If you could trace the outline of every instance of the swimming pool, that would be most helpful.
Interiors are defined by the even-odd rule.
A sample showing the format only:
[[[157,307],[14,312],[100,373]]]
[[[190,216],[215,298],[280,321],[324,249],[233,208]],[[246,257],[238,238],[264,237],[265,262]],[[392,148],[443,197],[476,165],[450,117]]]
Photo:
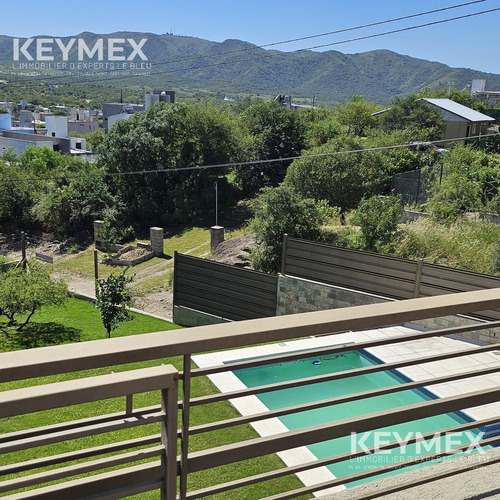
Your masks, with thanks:
[[[361,351],[353,351],[338,355],[304,359],[292,362],[272,364],[261,367],[233,371],[235,375],[248,387],[252,387],[371,366],[377,364]],[[276,391],[258,395],[259,400],[270,410],[397,385],[407,381],[394,372],[379,372],[370,374]],[[374,397],[284,416],[278,418],[289,430],[293,430],[425,401],[432,397],[424,391],[408,390],[392,394]],[[396,440],[398,435],[403,438],[409,434],[434,432],[464,423],[466,417],[456,414],[446,414],[413,421],[389,427],[382,427],[375,432],[363,433],[356,437],[348,436],[311,445],[306,447],[319,459],[348,452],[355,448],[374,446],[376,440],[385,432],[386,441]],[[445,437],[438,438],[430,450],[421,444],[411,444],[403,448],[396,448],[387,453],[381,452],[329,465],[328,468],[338,479],[361,471],[394,463],[405,462],[426,454],[437,451],[436,447],[446,448]],[[469,432],[454,436],[454,445],[467,444],[474,440],[475,432]],[[349,487],[375,479],[374,478],[348,483]],[[422,463],[411,467],[422,467]]]

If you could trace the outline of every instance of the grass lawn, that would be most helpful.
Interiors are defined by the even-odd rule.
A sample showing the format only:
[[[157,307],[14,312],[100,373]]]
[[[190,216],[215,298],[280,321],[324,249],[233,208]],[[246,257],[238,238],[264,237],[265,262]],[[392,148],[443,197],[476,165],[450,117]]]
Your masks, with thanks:
[[[32,324],[21,335],[11,334],[7,338],[0,322],[0,336],[1,348],[4,352],[22,348],[73,342],[82,342],[82,350],[86,349],[84,341],[106,338],[98,312],[91,302],[70,298],[64,307],[48,307],[35,315]],[[124,411],[126,398],[121,397],[113,399],[64,408],[0,419],[0,433],[7,433],[40,426],[105,414]],[[14,463],[54,454],[103,445],[107,443],[156,434],[160,431],[158,424],[147,425],[11,453],[2,456],[2,464]],[[192,475],[189,485],[190,490],[202,488],[220,482],[239,478],[283,467],[282,461],[274,454],[265,457],[232,464]],[[182,360],[179,356],[157,360],[104,368],[0,384],[0,391],[61,381],[159,365],[161,363],[174,365],[177,369],[182,370]],[[190,450],[193,451],[258,437],[255,431],[248,424],[220,431],[193,436],[190,440]],[[301,483],[294,475],[277,480],[248,487],[217,496],[221,498],[249,500],[300,487]],[[112,333],[113,337],[131,335],[180,328],[172,323],[134,313],[134,320],[123,324]],[[229,403],[222,402],[196,408],[192,413],[191,425],[232,418],[239,415]],[[208,379],[201,377],[192,380],[192,398],[217,392]],[[139,408],[159,404],[159,392],[138,394],[134,396],[134,407]],[[160,498],[158,491],[136,497],[142,499]],[[14,476],[7,476],[3,479],[10,479]],[[35,471],[41,472],[52,467]]]
[[[185,252],[199,256],[210,251],[210,230],[205,228],[197,227],[188,228],[177,234],[169,235],[166,231],[164,243],[164,252],[166,256],[173,257],[174,251]],[[93,247],[90,247],[84,251],[74,255],[68,255],[55,262],[54,266],[54,270],[67,270],[94,277]],[[142,269],[146,269],[163,261],[167,263],[166,259],[154,258],[131,268],[128,272],[132,274]],[[116,272],[117,267],[106,265],[100,262],[99,269],[99,277],[106,277],[113,272]],[[99,253],[100,259],[106,255],[102,253]]]
[[[35,313],[30,323],[25,327],[21,333],[7,334],[0,321],[0,352],[37,347],[101,339],[106,339],[106,333],[101,321],[99,311],[92,302],[71,297],[64,305],[59,307],[53,306],[46,307]],[[111,335],[115,337],[133,335],[180,328],[178,325],[148,316],[131,312],[133,320],[121,324]]]
[[[164,248],[164,252],[167,257],[173,257],[175,251],[195,256],[205,256],[210,253],[210,230],[202,227],[191,227],[185,229],[178,233],[170,234],[167,230],[165,233]],[[74,255],[67,255],[57,260],[54,264],[53,269],[57,271],[67,270],[94,277],[93,249],[92,245],[84,251]],[[128,273],[133,273],[142,269],[146,269],[163,261],[168,265],[173,265],[173,260],[154,258],[131,268]],[[112,272],[116,272],[117,267],[106,265],[101,263],[99,266],[99,273],[100,277],[106,277]],[[249,229],[246,227],[228,232],[224,238],[228,239],[248,233]],[[99,253],[101,259],[105,254]]]

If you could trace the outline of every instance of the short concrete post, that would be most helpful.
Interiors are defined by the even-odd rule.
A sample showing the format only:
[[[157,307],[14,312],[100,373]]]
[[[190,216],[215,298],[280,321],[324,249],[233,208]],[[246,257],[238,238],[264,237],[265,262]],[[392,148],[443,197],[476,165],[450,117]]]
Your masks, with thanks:
[[[216,225],[217,226],[213,226],[210,228],[211,238],[211,247],[212,251],[215,251],[218,246],[224,241],[224,227]]]
[[[159,256],[163,255],[164,233],[164,229],[159,227],[150,227],[150,237],[151,247],[153,252],[155,256]]]
[[[93,222],[94,232],[94,242],[95,248],[100,249],[101,249],[102,245],[101,237],[100,232],[102,226],[104,222],[104,221],[100,220],[96,220]]]

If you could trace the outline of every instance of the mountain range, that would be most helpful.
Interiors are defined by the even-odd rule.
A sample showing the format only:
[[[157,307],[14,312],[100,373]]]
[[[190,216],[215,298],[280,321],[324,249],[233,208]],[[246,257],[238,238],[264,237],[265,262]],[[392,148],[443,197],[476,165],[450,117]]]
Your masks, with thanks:
[[[197,38],[167,34],[159,35],[150,33],[120,32],[103,35],[85,32],[72,38],[83,39],[88,47],[92,47],[101,38],[133,39],[137,43],[143,39],[147,39],[142,49],[146,57],[150,75],[143,75],[115,80],[112,74],[86,74],[74,79],[80,82],[92,82],[100,85],[141,86],[176,90],[186,94],[202,91],[217,97],[253,95],[272,96],[279,94],[290,94],[296,101],[310,102],[315,95],[316,102],[330,104],[344,101],[354,94],[360,94],[367,100],[385,104],[395,97],[417,92],[427,87],[433,89],[442,88],[452,81],[455,88],[462,89],[474,79],[486,79],[488,90],[500,90],[500,75],[487,73],[465,68],[452,68],[442,63],[419,59],[386,50],[377,50],[355,54],[346,54],[334,50],[319,52],[306,50],[293,52],[267,50],[240,40],[226,40],[220,43]],[[0,35],[0,79],[16,79],[12,74],[13,67],[14,38]],[[67,80],[47,75],[35,77],[50,83]],[[77,41],[69,52],[69,61],[77,61]],[[54,43],[54,62],[62,62],[62,54]],[[126,46],[123,53],[127,58],[132,52],[133,46]],[[35,57],[37,47],[34,41],[29,48]],[[63,37],[60,41],[67,46],[72,37]],[[135,57],[135,62],[142,63],[141,58]]]

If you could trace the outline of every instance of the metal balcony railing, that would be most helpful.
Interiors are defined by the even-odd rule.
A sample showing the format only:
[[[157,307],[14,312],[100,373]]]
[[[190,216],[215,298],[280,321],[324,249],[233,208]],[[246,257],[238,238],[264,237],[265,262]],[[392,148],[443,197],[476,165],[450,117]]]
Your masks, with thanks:
[[[8,477],[0,486],[0,493],[14,492],[9,498],[119,498],[158,489],[164,499],[195,499],[217,494],[226,495],[235,489],[305,471],[364,455],[367,450],[355,451],[194,489],[189,487],[190,474],[336,438],[405,422],[500,401],[500,385],[486,389],[317,425],[313,422],[307,428],[199,450],[193,449],[191,437],[294,413],[426,386],[500,372],[499,365],[382,388],[261,413],[194,425],[191,418],[192,409],[213,403],[308,384],[345,379],[354,376],[498,350],[500,345],[477,346],[423,357],[229,392],[192,397],[192,383],[196,378],[239,369],[327,354],[339,354],[353,350],[353,345],[339,345],[304,352],[238,362],[223,366],[192,369],[192,354],[317,335],[338,333],[398,324],[428,318],[500,308],[500,288],[450,295],[231,323],[0,354],[0,383],[153,360],[160,364],[164,357],[182,356],[183,368],[180,376],[172,366],[160,366],[0,392],[0,418],[122,396],[127,396],[124,411],[18,431],[0,435],[0,474]],[[498,322],[423,332],[356,343],[357,350],[415,340],[500,327]],[[401,468],[398,463],[278,494],[268,498],[284,499],[296,497]],[[54,454],[50,445],[104,433],[111,435],[109,444]],[[119,441],[111,434],[120,430],[138,428],[151,422],[161,426],[161,433]],[[134,408],[132,394],[160,390],[163,404],[144,408]],[[500,425],[500,417],[491,417],[450,427],[441,432],[457,432]],[[9,453],[36,448],[36,457],[22,462],[9,461]],[[500,436],[488,435],[477,443],[482,446],[498,443]],[[421,459],[431,460],[449,454],[449,450],[429,454]],[[455,468],[448,476],[478,466],[474,463]],[[182,399],[177,401],[177,379],[182,381]],[[392,442],[384,444],[383,449],[395,449],[401,443]],[[459,453],[466,448],[458,445],[452,452]]]

